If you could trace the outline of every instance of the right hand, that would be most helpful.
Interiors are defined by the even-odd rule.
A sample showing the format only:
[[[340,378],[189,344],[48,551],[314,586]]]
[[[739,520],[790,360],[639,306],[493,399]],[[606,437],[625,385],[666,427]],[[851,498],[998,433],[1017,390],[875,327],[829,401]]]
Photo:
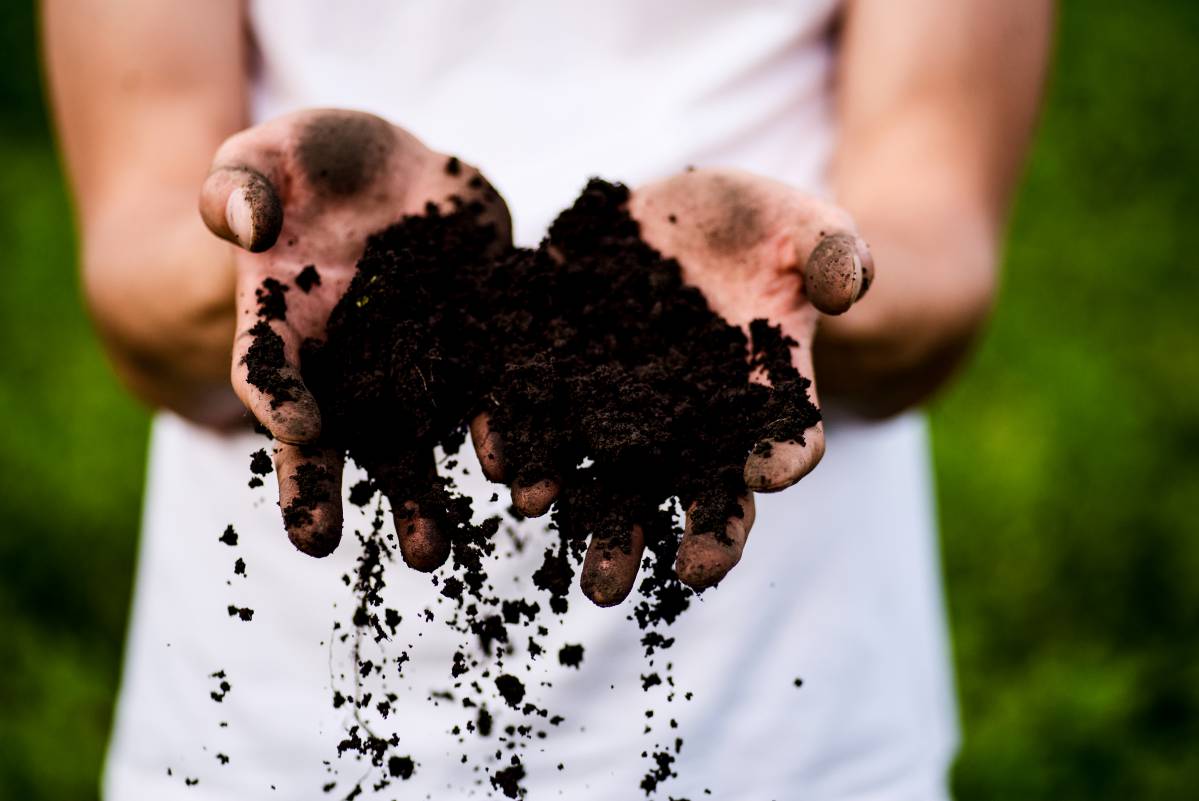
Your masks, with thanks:
[[[324,339],[328,315],[348,287],[368,236],[410,215],[423,213],[429,201],[446,207],[450,195],[479,200],[487,207],[482,220],[494,223],[501,239],[510,242],[510,218],[505,204],[474,168],[431,150],[407,132],[374,115],[344,110],[305,110],[278,118],[233,135],[220,146],[200,195],[200,213],[211,232],[237,245],[237,326],[231,380],[238,397],[276,440],[275,464],[287,534],[298,549],[313,556],[328,556],[340,542],[342,519],[341,480],[345,452],[322,444],[320,407],[302,381],[299,361],[301,344],[308,338]],[[404,511],[409,499],[391,496],[402,556],[410,566],[427,572],[443,564],[450,545],[431,520]],[[272,395],[252,382],[244,358],[260,333],[271,340],[271,331],[281,344],[284,363],[277,374],[287,388]],[[260,306],[259,293],[270,278],[284,286],[286,310],[282,319]],[[307,265],[314,265],[321,281],[304,292],[294,280]],[[301,496],[298,479],[303,474],[310,488]],[[495,460],[497,455],[481,452],[480,461]]]

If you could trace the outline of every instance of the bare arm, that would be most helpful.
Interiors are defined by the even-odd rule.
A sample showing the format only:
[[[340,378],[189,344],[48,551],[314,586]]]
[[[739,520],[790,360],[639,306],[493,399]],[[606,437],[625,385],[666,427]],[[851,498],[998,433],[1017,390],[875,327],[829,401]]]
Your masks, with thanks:
[[[246,55],[240,1],[170,2],[166,0],[44,0],[43,19],[46,61],[55,117],[79,216],[83,281],[87,301],[116,368],[130,388],[144,400],[208,424],[224,424],[241,416],[242,408],[229,386],[229,369],[234,321],[234,267],[232,249],[207,232],[196,211],[197,188],[203,183],[213,154],[226,138],[246,125],[244,75]]]
[[[833,175],[838,202],[852,214],[880,266],[875,286],[850,315],[823,320],[815,352],[821,389],[869,416],[894,414],[930,395],[960,361],[988,314],[996,284],[997,256],[1010,195],[1017,179],[1034,122],[1049,53],[1053,12],[1052,0],[974,0],[970,2],[853,0],[847,8],[839,69],[840,142]]]

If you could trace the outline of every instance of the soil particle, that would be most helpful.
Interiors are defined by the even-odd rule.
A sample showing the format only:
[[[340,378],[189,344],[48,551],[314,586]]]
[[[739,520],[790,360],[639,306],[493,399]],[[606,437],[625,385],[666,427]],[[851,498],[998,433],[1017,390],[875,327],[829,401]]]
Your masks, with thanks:
[[[287,309],[285,293],[289,291],[289,287],[272,277],[267,277],[255,292],[258,308],[258,316],[260,320],[285,320]]]
[[[253,474],[260,476],[264,476],[270,474],[273,469],[272,462],[265,449],[260,449],[251,455],[251,460],[250,469]]]
[[[517,708],[525,695],[525,688],[522,682],[517,678],[509,674],[502,674],[496,678],[495,683],[498,691],[508,705],[513,708]]]
[[[483,737],[487,737],[491,735],[493,727],[493,717],[485,706],[480,706],[476,721],[476,726],[478,734]]]
[[[411,757],[407,756],[391,756],[388,761],[388,771],[390,776],[404,780],[410,779],[414,772],[414,763]]]
[[[232,525],[228,525],[222,534],[219,538],[219,541],[229,546],[236,546],[238,543],[238,535]]]
[[[251,621],[255,611],[247,607],[238,607],[234,605],[229,605],[227,609],[228,615],[231,617],[237,617],[241,620],[247,622]]]
[[[321,279],[319,274],[314,265],[310,264],[302,269],[295,279],[295,283],[298,288],[305,293],[309,293],[312,288],[321,284]]]
[[[250,346],[242,360],[247,369],[247,383],[263,392],[271,398],[270,405],[273,410],[286,402],[294,401],[301,386],[299,381],[285,372],[286,364],[283,338],[272,329],[266,321],[260,320],[248,331],[252,338]]]
[[[677,775],[673,770],[673,765],[675,761],[675,756],[666,751],[656,751],[651,755],[654,765],[644,776],[640,785],[648,797],[656,791],[659,784]]]
[[[231,685],[227,679],[226,673],[223,671],[217,671],[210,675],[210,678],[215,678],[220,680],[216,690],[210,692],[210,696],[212,700],[221,704],[231,689]]]
[[[559,662],[562,666],[580,668],[583,659],[584,647],[580,644],[566,644],[560,649],[558,655]]]
[[[517,755],[513,755],[509,766],[496,772],[491,776],[490,780],[493,787],[500,790],[507,798],[514,798],[523,797],[527,791],[520,785],[527,774]]]

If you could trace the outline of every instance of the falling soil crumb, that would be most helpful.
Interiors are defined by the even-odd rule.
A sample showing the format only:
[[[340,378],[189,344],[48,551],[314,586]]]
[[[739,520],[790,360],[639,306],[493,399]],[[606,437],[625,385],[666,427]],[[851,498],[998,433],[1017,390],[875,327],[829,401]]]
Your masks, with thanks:
[[[217,690],[211,691],[210,696],[213,701],[221,704],[231,689],[231,685],[228,681],[224,671],[217,671],[210,675],[210,678],[215,678],[219,680]]]
[[[259,449],[252,454],[250,468],[251,472],[256,475],[263,476],[270,474],[273,469],[272,461],[265,449]]]
[[[559,651],[558,658],[561,665],[569,667],[579,668],[582,662],[584,649],[581,644],[566,644]]]
[[[221,765],[227,765],[230,761],[230,757],[223,753],[217,753],[215,756],[218,761]]]
[[[235,575],[244,576],[246,575],[246,564],[242,558],[238,558],[234,564],[234,571]]]
[[[228,525],[222,534],[219,538],[219,541],[229,546],[236,546],[238,543],[238,535],[232,525]]]
[[[507,704],[511,707],[516,708],[524,698],[525,694],[525,688],[522,682],[517,678],[509,674],[504,674],[497,677],[495,681],[497,689]]]
[[[401,757],[397,756],[393,756],[388,761],[388,771],[391,776],[405,780],[410,779],[414,772],[414,763],[411,757],[405,756]]]
[[[244,607],[238,607],[234,605],[229,605],[227,609],[229,617],[237,617],[241,620],[247,622],[251,621],[254,614],[254,610]]]
[[[295,279],[296,286],[304,293],[309,293],[314,286],[318,286],[322,283],[320,276],[314,265],[310,264],[302,269]]]
[[[502,791],[506,797],[511,798],[523,797],[526,791],[520,784],[526,776],[526,772],[518,757],[513,755],[509,767],[495,772],[490,779],[492,786]]]
[[[794,687],[799,688],[803,686],[803,680],[800,678],[795,678],[794,681]]]

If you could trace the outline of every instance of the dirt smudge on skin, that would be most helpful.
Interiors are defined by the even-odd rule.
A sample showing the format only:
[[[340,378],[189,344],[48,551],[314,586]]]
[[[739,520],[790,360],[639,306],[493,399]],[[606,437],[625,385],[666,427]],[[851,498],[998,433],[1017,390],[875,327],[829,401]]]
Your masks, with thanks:
[[[386,170],[390,155],[395,146],[395,132],[384,120],[369,115],[328,112],[312,119],[302,130],[295,152],[298,163],[309,184],[319,193],[341,197],[346,197],[364,191]]]

